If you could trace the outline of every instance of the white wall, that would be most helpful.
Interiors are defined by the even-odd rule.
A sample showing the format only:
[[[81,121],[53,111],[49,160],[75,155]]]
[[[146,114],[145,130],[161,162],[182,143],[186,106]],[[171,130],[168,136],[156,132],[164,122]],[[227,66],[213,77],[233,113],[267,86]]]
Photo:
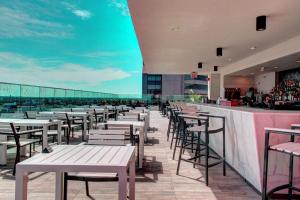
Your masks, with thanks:
[[[241,76],[232,76],[226,75],[228,76],[224,76],[224,88],[240,88],[241,90],[241,94],[243,97],[250,87],[254,87],[254,80],[253,76],[249,76],[245,77]]]
[[[220,95],[220,74],[210,74],[209,77],[210,81],[209,79],[208,86],[208,98],[211,100],[217,100]]]
[[[257,88],[258,92],[269,93],[271,90],[275,85],[276,80],[275,77],[275,72],[269,72],[264,74],[256,75],[254,79],[254,86]]]

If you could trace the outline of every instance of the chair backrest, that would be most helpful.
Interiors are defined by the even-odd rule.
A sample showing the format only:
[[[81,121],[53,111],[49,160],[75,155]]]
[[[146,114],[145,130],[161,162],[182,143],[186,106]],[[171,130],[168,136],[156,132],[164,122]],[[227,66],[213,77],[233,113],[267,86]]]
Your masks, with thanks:
[[[135,129],[134,131],[132,123],[131,125],[127,124],[126,125],[120,124],[106,124],[108,123],[104,124],[104,129],[107,130],[121,130],[126,132],[129,137],[129,141],[130,139],[131,143],[134,143],[134,133]]]
[[[88,144],[95,145],[125,145],[127,144],[126,135],[126,131],[124,130],[97,130],[89,134],[88,143]]]
[[[14,119],[24,119],[25,117],[24,113],[22,112],[18,112],[14,113],[1,113],[1,118]]]
[[[71,112],[71,108],[55,108],[51,109],[51,111],[56,112]]]
[[[36,118],[36,119],[47,120],[53,120],[57,119],[57,118],[54,112],[50,112],[48,113],[37,113]]]
[[[87,112],[88,110],[88,108],[84,108],[83,107],[79,108],[72,108],[71,111],[74,112]]]
[[[18,134],[17,130],[14,125],[13,123],[1,123],[0,126],[0,135],[13,136],[15,140],[16,146],[18,148],[20,148],[20,143],[19,138],[20,140],[20,135]],[[17,152],[18,154],[18,151]]]
[[[129,115],[121,116],[123,115],[118,116],[118,121],[140,121],[140,115],[138,114],[136,115]]]
[[[27,111],[24,113],[26,118],[29,119],[35,119],[37,116],[38,112],[36,111]]]

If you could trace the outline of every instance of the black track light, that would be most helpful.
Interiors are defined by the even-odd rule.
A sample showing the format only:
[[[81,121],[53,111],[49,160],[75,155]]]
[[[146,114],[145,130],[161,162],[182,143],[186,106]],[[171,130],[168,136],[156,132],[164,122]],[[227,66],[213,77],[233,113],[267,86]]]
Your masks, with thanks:
[[[256,19],[256,31],[264,31],[266,28],[266,16],[264,15],[262,16],[258,16]]]
[[[223,55],[222,52],[222,48],[220,47],[218,48],[217,49],[217,53],[216,51],[217,55],[218,56],[222,56]]]
[[[218,66],[214,66],[214,71],[218,71]]]
[[[198,68],[201,69],[202,69],[202,62],[199,62],[198,64]]]

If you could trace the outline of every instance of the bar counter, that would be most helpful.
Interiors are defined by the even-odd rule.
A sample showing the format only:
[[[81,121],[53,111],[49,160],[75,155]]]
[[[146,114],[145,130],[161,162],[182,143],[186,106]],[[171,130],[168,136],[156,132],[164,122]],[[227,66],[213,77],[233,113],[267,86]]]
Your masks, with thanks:
[[[262,190],[263,164],[265,138],[264,127],[285,128],[290,128],[291,124],[300,124],[300,112],[298,111],[268,110],[256,108],[244,107],[231,107],[208,104],[191,104],[196,106],[202,111],[206,111],[213,115],[220,115],[226,117],[226,162],[235,170],[251,185],[260,193]],[[270,152],[269,157],[269,182],[268,187],[269,189],[284,183],[288,183],[288,176],[289,156],[276,152]],[[222,149],[222,134],[210,135],[210,147],[219,154],[221,155]],[[300,185],[300,170],[299,159],[295,158],[294,166],[295,166],[294,178],[296,187]],[[270,140],[270,144],[276,144],[288,141],[288,137],[271,134]],[[211,119],[210,126],[216,127],[221,126],[220,122],[216,119]]]

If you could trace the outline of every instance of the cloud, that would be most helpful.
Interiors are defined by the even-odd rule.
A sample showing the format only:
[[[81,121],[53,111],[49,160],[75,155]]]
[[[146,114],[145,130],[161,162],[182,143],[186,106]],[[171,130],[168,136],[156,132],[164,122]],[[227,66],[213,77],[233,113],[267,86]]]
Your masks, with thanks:
[[[132,52],[132,50],[127,50],[129,51],[98,51],[86,53],[80,54],[77,56],[81,56],[91,58],[109,57],[116,57],[130,55]]]
[[[71,25],[67,25],[55,22],[52,22],[40,19],[35,16],[30,15],[27,13],[21,10],[0,6],[0,25],[1,23],[0,30],[0,38],[6,38],[29,37],[45,37],[60,38],[64,38],[71,37],[73,28]]]
[[[89,11],[85,10],[73,10],[72,12],[77,16],[84,20],[90,18],[91,17],[91,13]]]
[[[98,91],[102,89],[98,87],[104,82],[107,81],[118,80],[130,77],[131,74],[117,68],[108,67],[100,69],[89,68],[85,66],[72,63],[67,63],[59,65],[54,68],[46,68],[41,66],[39,60],[23,56],[22,55],[9,52],[0,52],[0,72],[1,70],[0,78],[2,82],[9,82],[26,84],[47,86],[52,87],[60,87],[76,89],[83,89],[87,90]]]
[[[119,1],[120,0],[111,0],[112,5],[113,5],[120,11],[123,16],[130,16],[130,14],[127,4]]]
[[[92,15],[88,10],[86,10],[78,9],[75,5],[65,2],[63,2],[63,5],[65,5],[65,7],[75,15],[83,20],[89,19]]]

